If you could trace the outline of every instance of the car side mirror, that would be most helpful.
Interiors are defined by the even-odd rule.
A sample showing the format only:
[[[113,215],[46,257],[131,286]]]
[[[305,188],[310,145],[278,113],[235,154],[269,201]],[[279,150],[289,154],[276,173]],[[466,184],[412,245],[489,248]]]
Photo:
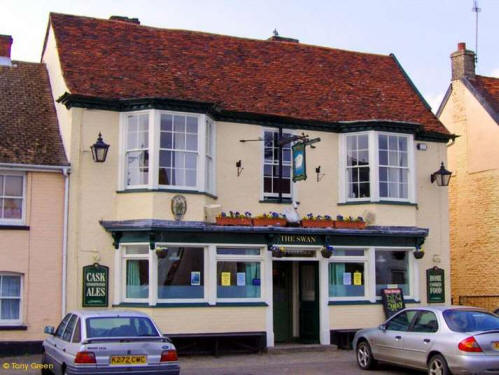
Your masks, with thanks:
[[[45,334],[54,335],[55,331],[55,328],[52,326],[45,326],[44,331]]]
[[[386,331],[386,325],[384,324],[382,324],[378,326],[379,330],[384,331],[382,332]]]

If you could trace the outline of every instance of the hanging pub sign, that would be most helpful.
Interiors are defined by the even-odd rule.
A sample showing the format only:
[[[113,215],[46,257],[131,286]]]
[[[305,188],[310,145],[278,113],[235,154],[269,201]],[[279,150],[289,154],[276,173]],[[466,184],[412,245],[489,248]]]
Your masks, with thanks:
[[[435,266],[435,267],[426,270],[427,294],[427,303],[445,303],[445,285],[444,270]]]
[[[386,318],[388,319],[399,311],[405,308],[405,305],[402,288],[386,288],[381,290],[382,301]]]
[[[298,143],[293,145],[292,149],[293,165],[293,182],[307,179],[306,170],[306,160],[305,143]]]
[[[108,307],[109,267],[96,263],[92,265],[83,266],[83,296],[82,307]]]

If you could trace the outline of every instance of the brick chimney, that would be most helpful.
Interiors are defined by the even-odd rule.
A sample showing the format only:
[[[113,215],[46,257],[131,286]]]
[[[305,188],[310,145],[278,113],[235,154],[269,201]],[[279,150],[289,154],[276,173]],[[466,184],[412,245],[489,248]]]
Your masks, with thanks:
[[[11,48],[13,40],[11,36],[9,35],[0,35],[0,66],[11,66]]]
[[[466,49],[466,44],[463,42],[458,43],[458,44],[458,50],[451,54],[452,74],[452,80],[458,80],[464,77],[469,78],[475,78],[475,52]]]
[[[118,16],[114,15],[109,17],[110,20],[120,21],[122,22],[135,24],[140,25],[140,20],[137,18],[131,18],[123,16]]]

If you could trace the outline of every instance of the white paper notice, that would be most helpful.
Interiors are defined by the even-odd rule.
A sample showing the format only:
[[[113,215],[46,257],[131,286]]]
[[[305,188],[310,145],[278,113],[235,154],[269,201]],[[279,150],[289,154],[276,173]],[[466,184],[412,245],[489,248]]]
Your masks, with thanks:
[[[246,274],[243,272],[238,272],[237,275],[237,286],[245,286],[246,284]]]
[[[343,285],[351,285],[352,281],[352,274],[349,272],[345,272],[343,275]]]

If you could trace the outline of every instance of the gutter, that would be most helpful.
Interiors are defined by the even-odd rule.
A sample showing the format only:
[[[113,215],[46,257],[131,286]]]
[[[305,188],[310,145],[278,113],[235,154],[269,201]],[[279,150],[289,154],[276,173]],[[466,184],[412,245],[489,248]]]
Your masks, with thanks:
[[[64,212],[63,235],[63,243],[62,266],[62,282],[61,305],[61,311],[62,313],[61,318],[65,316],[66,311],[67,287],[67,256],[68,220],[69,196],[69,179],[70,169],[71,168],[67,167],[62,170],[65,180],[64,205]]]
[[[65,175],[65,171],[69,171],[70,167],[69,165],[54,166],[44,165],[29,164],[9,163],[0,163],[0,169],[15,170],[27,171],[32,172],[41,172],[39,171],[48,172],[52,172],[56,173],[61,172]]]

